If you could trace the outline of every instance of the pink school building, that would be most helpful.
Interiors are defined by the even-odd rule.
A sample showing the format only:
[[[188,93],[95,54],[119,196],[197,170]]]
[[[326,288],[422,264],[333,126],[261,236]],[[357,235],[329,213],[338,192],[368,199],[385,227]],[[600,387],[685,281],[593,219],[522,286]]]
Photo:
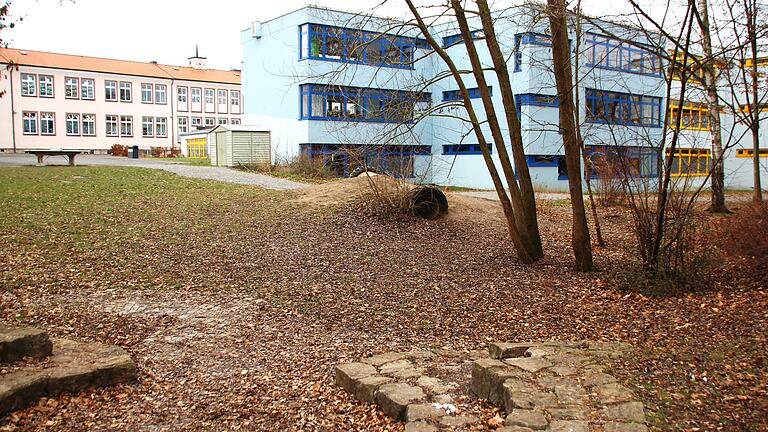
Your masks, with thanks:
[[[0,152],[20,152],[30,149],[81,149],[103,154],[114,144],[137,145],[141,148],[179,146],[179,135],[200,128],[224,124],[240,124],[244,103],[240,87],[240,71],[205,69],[205,58],[196,55],[190,58],[190,66],[177,66],[42,52],[0,47]]]

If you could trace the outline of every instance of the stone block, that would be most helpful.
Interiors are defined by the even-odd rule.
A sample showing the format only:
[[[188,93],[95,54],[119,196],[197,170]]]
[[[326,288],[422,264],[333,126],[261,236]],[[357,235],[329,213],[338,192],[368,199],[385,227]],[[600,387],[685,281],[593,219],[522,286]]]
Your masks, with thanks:
[[[452,384],[447,384],[437,378],[426,376],[422,376],[417,380],[417,384],[422,387],[434,394],[439,394],[446,393],[455,388],[457,386]]]
[[[649,431],[648,427],[643,424],[637,423],[610,422],[609,422],[605,424],[605,432],[647,432]]]
[[[605,414],[608,419],[628,422],[645,423],[645,416],[643,403],[636,401],[628,402],[605,406]]]
[[[634,397],[632,391],[622,385],[617,383],[610,383],[594,387],[592,390],[601,404],[612,404],[631,401]]]
[[[583,388],[576,384],[567,384],[563,385],[559,385],[555,386],[554,391],[561,405],[580,405],[584,403],[587,395]]]
[[[533,430],[529,428],[518,426],[505,426],[499,429],[496,429],[496,432],[533,432]]]
[[[440,420],[440,424],[445,426],[454,428],[466,426],[479,421],[479,418],[472,416],[459,415],[461,416],[443,416]]]
[[[406,409],[406,421],[410,422],[414,421],[430,419],[437,419],[445,415],[445,411],[435,408],[432,404],[426,403],[419,403],[417,404],[409,404]]]
[[[552,420],[585,420],[589,418],[589,413],[586,408],[582,407],[572,406],[574,407],[555,407],[547,408],[546,410],[549,414]]]
[[[551,422],[549,427],[548,432],[589,432],[589,427],[587,421],[562,421],[560,420]]]
[[[369,364],[356,362],[337,365],[335,368],[335,383],[352,395],[355,395],[359,381],[363,378],[377,374],[376,368]]]
[[[487,358],[475,361],[473,365],[471,384],[471,391],[479,397],[486,399],[498,406],[503,406],[503,393],[502,384],[506,379],[519,376],[519,373],[512,371],[510,367],[501,361]]]
[[[528,349],[535,344],[527,343],[491,343],[488,348],[489,354],[492,359],[502,359],[519,357],[523,357]]]
[[[41,330],[29,327],[11,327],[0,325],[0,363],[17,361],[25,357],[42,358],[48,356],[52,353],[52,344],[46,332]]]
[[[381,354],[372,356],[361,360],[361,362],[371,365],[376,367],[399,360],[405,359],[409,357],[409,352],[389,352]]]
[[[587,387],[592,387],[607,384],[618,382],[614,376],[601,372],[588,372],[584,374],[582,380],[582,384]]]
[[[355,398],[361,401],[369,403],[376,403],[376,393],[381,385],[389,383],[394,379],[377,375],[371,375],[373,376],[362,377],[356,384],[354,394]]]
[[[553,363],[544,358],[540,357],[524,357],[520,358],[513,358],[505,359],[504,363],[521,369],[527,372],[534,373],[546,368],[553,366]]]
[[[424,400],[426,396],[423,390],[419,387],[403,383],[388,383],[380,386],[376,394],[376,401],[382,411],[389,416],[400,421],[405,420],[407,406],[412,403],[420,402]]]
[[[505,418],[505,426],[520,426],[534,430],[544,430],[548,425],[548,421],[542,412],[537,410],[513,409],[510,414]]]
[[[436,432],[439,430],[435,426],[423,421],[416,421],[414,422],[410,422],[405,425],[405,432]]]
[[[504,407],[507,412],[512,412],[513,409],[529,409],[555,407],[558,403],[556,395],[552,393],[540,391],[507,391],[505,394],[505,402]]]
[[[393,375],[404,370],[413,370],[414,368],[413,363],[406,359],[401,359],[383,365],[379,367],[380,373],[384,375]]]

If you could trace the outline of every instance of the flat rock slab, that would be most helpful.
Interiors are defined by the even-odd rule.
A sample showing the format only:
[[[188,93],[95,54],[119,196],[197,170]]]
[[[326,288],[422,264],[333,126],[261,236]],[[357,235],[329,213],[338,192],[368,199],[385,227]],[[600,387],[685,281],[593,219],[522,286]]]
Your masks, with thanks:
[[[128,354],[121,347],[96,343],[80,342],[64,339],[52,339],[53,351],[48,363],[43,368],[31,366],[12,373],[0,376],[0,416],[29,404],[38,398],[45,396],[52,396],[65,392],[77,392],[88,388],[135,382],[137,375],[136,367]]]
[[[13,327],[5,326],[0,324],[0,363],[12,362],[20,360],[25,357],[42,358],[51,354],[52,350],[52,344],[46,332],[41,330],[29,327]]]

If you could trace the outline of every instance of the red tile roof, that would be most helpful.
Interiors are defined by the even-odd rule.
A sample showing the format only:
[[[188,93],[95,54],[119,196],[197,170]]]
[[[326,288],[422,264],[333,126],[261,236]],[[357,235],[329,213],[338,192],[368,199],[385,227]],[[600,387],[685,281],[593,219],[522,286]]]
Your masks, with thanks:
[[[215,82],[219,83],[240,84],[240,71],[232,70],[233,71],[210,69],[195,69],[191,67],[167,65],[152,63],[63,54],[10,48],[0,48],[0,62],[10,62],[20,65],[111,73],[139,76],[183,80]]]

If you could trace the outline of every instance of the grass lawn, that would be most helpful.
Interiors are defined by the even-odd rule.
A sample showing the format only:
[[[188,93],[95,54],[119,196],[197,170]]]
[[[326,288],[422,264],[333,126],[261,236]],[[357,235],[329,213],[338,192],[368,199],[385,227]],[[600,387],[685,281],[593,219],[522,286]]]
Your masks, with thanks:
[[[464,350],[483,349],[488,341],[566,340],[590,339],[627,341],[637,347],[636,355],[612,364],[612,371],[644,401],[653,430],[767,430],[768,410],[765,381],[768,364],[766,290],[730,275],[703,292],[664,297],[615,290],[604,272],[581,274],[569,271],[570,208],[561,205],[541,206],[540,223],[547,257],[535,266],[523,266],[513,257],[500,214],[447,218],[432,222],[402,218],[379,218],[346,205],[318,206],[295,200],[297,194],[181,177],[158,170],[106,167],[0,168],[0,322],[21,323],[47,328],[51,334],[119,344],[132,355],[140,371],[140,383],[61,397],[0,418],[0,430],[402,430],[402,425],[383,417],[373,407],[355,402],[333,384],[332,365],[380,352],[439,346]],[[612,210],[603,230],[609,247],[596,251],[596,263],[605,270],[629,265],[633,242],[626,210]],[[495,414],[487,405],[470,398],[458,402],[461,408],[486,420]]]

